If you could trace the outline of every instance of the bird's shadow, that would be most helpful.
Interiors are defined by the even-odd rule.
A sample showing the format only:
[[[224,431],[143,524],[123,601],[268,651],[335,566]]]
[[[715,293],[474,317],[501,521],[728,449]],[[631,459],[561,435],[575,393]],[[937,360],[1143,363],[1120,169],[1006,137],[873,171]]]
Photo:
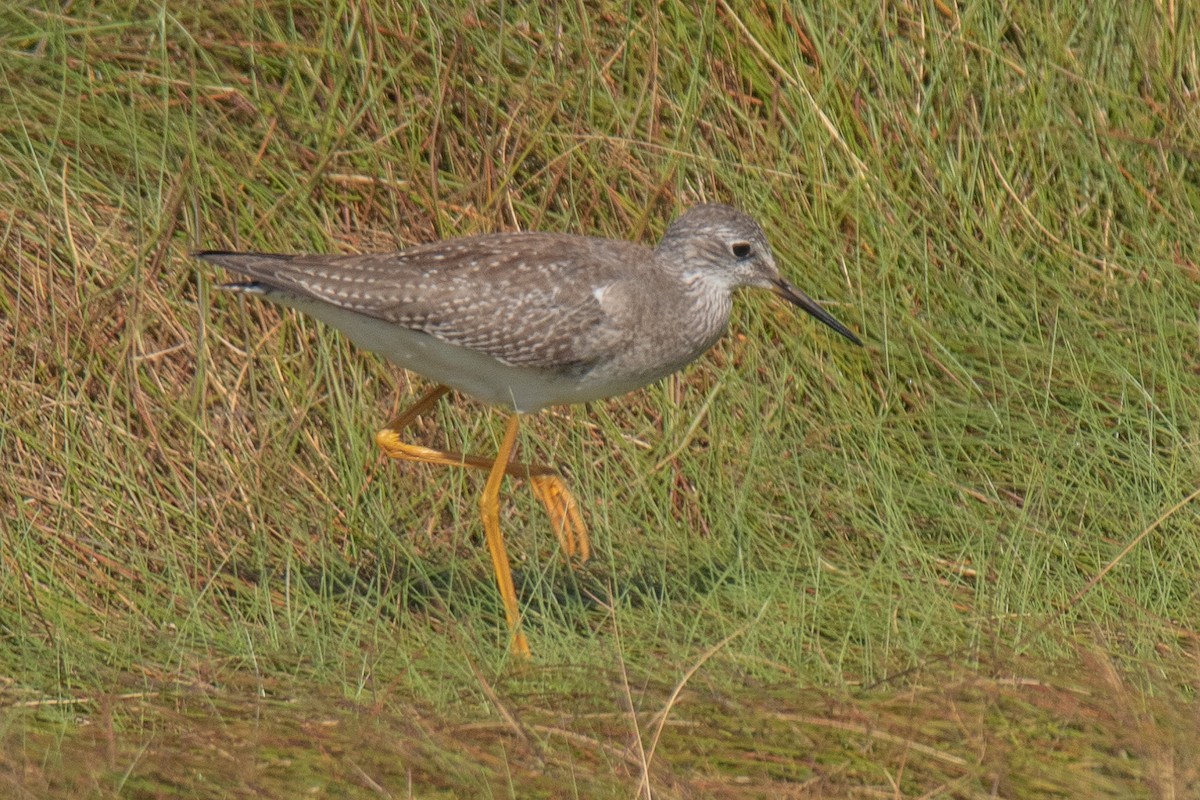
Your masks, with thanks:
[[[309,590],[332,601],[369,605],[378,616],[395,622],[414,615],[450,616],[484,613],[503,620],[504,612],[493,576],[484,565],[439,564],[394,553],[386,556],[369,558],[363,563],[319,564],[275,570],[229,561],[224,568],[226,593],[237,594],[239,585],[254,590],[266,584],[299,579]],[[513,579],[528,627],[549,626],[586,629],[617,606],[633,609],[705,595],[733,580],[730,570],[720,562],[688,563],[685,575],[659,568],[634,568],[629,572],[619,571],[596,557],[583,566],[569,566],[561,560],[513,570]]]

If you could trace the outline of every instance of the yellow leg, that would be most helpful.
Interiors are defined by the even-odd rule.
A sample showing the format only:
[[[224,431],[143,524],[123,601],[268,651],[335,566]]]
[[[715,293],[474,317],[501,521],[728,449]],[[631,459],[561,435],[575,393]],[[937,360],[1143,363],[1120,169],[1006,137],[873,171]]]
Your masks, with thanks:
[[[590,556],[590,543],[577,503],[560,475],[550,467],[506,462],[503,471],[510,476],[528,479],[535,495],[545,506],[555,534],[567,558],[585,562]],[[490,459],[449,451],[437,450],[403,442],[399,433],[418,416],[427,410],[449,391],[448,387],[437,386],[425,394],[411,407],[398,416],[377,433],[376,440],[384,454],[395,459],[451,466],[468,467],[492,470],[496,462]]]
[[[513,453],[519,425],[519,414],[513,414],[510,418],[495,461],[490,471],[480,504],[481,514],[498,587],[505,609],[507,621],[512,634],[513,652],[527,658],[530,654],[529,644],[520,626],[519,610],[509,562],[499,524],[499,489],[509,466],[509,461]]]
[[[586,529],[574,498],[559,475],[551,471],[544,473],[533,473],[533,467],[528,467],[531,488],[536,497],[543,503],[551,520],[554,532],[568,558],[577,558],[580,563],[586,562],[590,557],[590,544]]]

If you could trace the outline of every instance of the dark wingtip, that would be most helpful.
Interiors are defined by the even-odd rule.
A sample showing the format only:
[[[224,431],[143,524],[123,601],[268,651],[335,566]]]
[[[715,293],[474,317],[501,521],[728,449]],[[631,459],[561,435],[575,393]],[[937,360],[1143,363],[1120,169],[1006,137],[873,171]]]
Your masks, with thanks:
[[[235,258],[239,259],[248,258],[283,260],[291,260],[294,256],[283,254],[246,251],[205,250],[191,252],[191,256],[198,259],[216,261],[225,258]]]

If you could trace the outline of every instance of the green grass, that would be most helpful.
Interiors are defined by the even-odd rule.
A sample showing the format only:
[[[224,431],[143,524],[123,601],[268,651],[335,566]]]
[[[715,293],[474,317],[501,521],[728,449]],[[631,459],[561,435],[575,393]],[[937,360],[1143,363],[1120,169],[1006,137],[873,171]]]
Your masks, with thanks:
[[[1186,4],[841,5],[769,10],[766,4],[610,4],[409,6],[379,3],[109,4],[0,10],[0,709],[0,772],[10,797],[294,796],[729,797],[740,796],[1183,797],[1196,792],[1199,505],[1200,132],[1197,12]],[[682,375],[625,398],[541,414],[523,426],[522,453],[568,472],[598,552],[579,575],[564,567],[540,507],[521,483],[507,483],[502,513],[536,659],[514,663],[480,534],[480,474],[383,462],[373,432],[426,385],[299,316],[212,290],[224,276],[187,257],[199,247],[370,252],[450,236],[521,227],[655,240],[673,217],[700,200],[733,201],[762,221],[785,273],[870,341],[857,350],[768,296],[741,297],[727,339]],[[502,432],[502,416],[457,397],[413,428],[422,444],[489,452]]]

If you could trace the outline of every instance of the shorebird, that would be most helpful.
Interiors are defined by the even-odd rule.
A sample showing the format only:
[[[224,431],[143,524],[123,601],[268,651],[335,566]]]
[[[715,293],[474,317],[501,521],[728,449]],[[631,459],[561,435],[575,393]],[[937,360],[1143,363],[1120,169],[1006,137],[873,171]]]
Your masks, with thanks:
[[[480,503],[484,529],[515,653],[529,655],[499,520],[499,490],[505,474],[526,479],[545,508],[568,559],[587,560],[590,550],[586,527],[575,500],[560,474],[547,466],[511,462],[521,416],[554,405],[586,402],[634,391],[681,369],[712,347],[727,328],[734,290],[743,287],[767,288],[858,345],[858,337],[780,274],[762,228],[749,216],[727,205],[707,204],[693,208],[671,224],[656,248],[627,241],[544,232],[495,233],[435,242],[392,253],[355,255],[287,255],[206,251],[195,255],[250,279],[221,287],[256,296],[302,311],[345,333],[353,342],[435,382],[436,386],[376,434],[381,451],[393,459],[485,469],[489,473]],[[496,456],[489,458],[417,446],[402,441],[402,430],[452,388],[512,412]]]

